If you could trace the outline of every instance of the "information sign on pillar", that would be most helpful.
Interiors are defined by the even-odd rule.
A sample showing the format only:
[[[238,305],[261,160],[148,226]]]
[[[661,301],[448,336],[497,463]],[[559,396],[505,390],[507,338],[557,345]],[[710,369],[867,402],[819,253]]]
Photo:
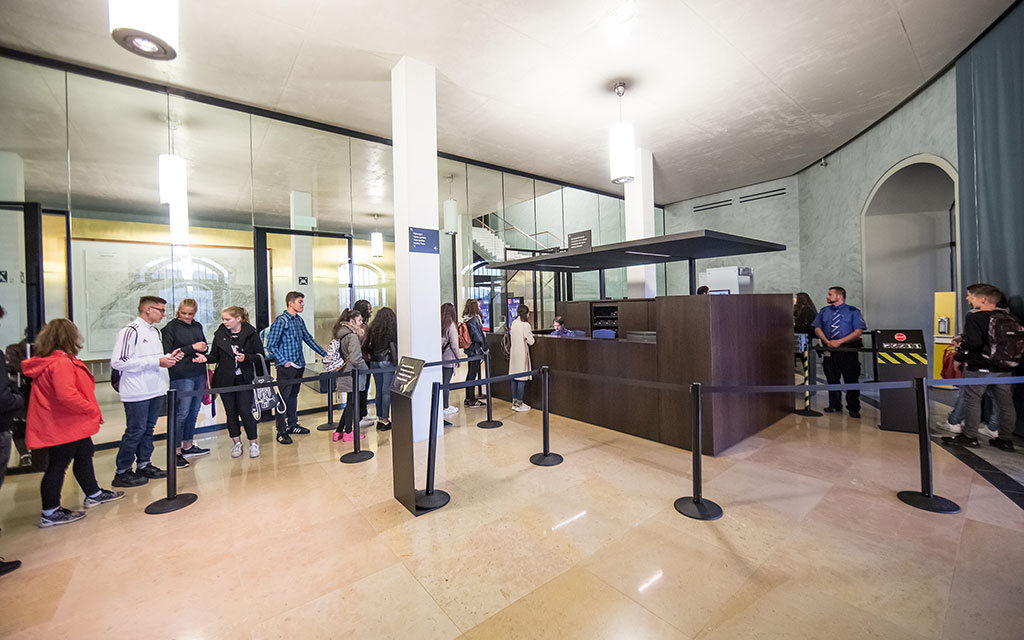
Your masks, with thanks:
[[[625,240],[631,240],[654,237],[655,233],[654,207],[653,156],[650,150],[637,148],[635,179],[625,185]],[[633,298],[652,298],[656,296],[656,266],[652,264],[627,268],[628,297]]]
[[[431,65],[404,56],[392,70],[392,97],[397,306],[400,354],[430,362],[440,360],[440,257],[438,251],[438,181],[436,121],[435,70]],[[431,403],[430,394],[432,383],[440,380],[440,367],[429,367],[422,372],[420,383],[412,396],[413,438],[418,441],[426,439],[429,434]]]

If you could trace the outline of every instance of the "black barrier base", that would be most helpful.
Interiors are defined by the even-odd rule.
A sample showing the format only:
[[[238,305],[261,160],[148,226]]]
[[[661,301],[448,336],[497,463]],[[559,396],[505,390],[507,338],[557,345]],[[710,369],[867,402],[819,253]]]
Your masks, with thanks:
[[[191,505],[198,500],[198,495],[191,493],[183,493],[177,495],[173,498],[164,498],[156,501],[148,505],[144,511],[148,514],[164,514],[176,511]]]
[[[792,412],[796,415],[810,417],[822,417],[823,413],[815,410],[807,409],[801,409],[799,410],[795,410]]]
[[[546,454],[542,453],[538,453],[530,456],[530,462],[538,466],[555,466],[563,462],[563,457],[556,453],[550,453]]]
[[[926,496],[922,493],[917,491],[900,491],[897,495],[900,500],[907,504],[916,508],[936,513],[945,514],[955,514],[960,512],[960,508],[958,504],[948,499],[938,496]]]
[[[495,420],[486,420],[477,423],[478,428],[486,429],[490,429],[497,428],[503,426],[503,422]]]
[[[374,457],[374,453],[369,450],[361,450],[357,452],[352,451],[345,454],[340,457],[340,461],[344,463],[357,463],[369,460]]]
[[[722,508],[717,504],[709,500],[703,499],[698,503],[691,497],[678,498],[674,503],[675,509],[680,513],[694,519],[709,521],[721,518],[723,514]]]
[[[326,422],[317,426],[316,429],[318,431],[335,431],[337,427],[337,423],[331,422]]]
[[[415,504],[417,511],[417,515],[438,509],[446,505],[450,500],[450,496],[446,491],[434,489],[433,493],[429,494],[424,490],[417,490],[415,493]]]

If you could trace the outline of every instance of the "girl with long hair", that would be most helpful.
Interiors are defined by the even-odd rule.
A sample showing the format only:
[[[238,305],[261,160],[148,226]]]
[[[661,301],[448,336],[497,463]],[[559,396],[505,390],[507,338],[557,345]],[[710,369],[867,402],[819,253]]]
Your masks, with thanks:
[[[814,336],[814,330],[812,325],[817,315],[817,310],[809,294],[802,292],[794,294],[794,333],[802,333],[810,336]]]
[[[212,378],[213,388],[251,384],[257,375],[256,362],[261,362],[261,367],[266,366],[263,346],[257,331],[249,322],[249,314],[242,306],[229,306],[221,312],[222,323],[215,333],[207,355],[207,361],[216,365]],[[225,413],[226,424],[229,436],[233,442],[231,457],[236,458],[241,457],[243,450],[240,423],[244,428],[249,444],[250,458],[260,457],[257,429],[257,422],[252,412],[253,390],[242,390],[220,394]]]
[[[442,304],[440,309],[441,323],[441,361],[450,361],[457,360],[459,343],[456,313],[454,305],[450,301]],[[459,363],[451,362],[442,365],[443,382],[446,386],[450,382]],[[447,388],[443,390],[444,415],[450,415],[455,413],[459,410],[449,404],[450,394]]]
[[[517,312],[518,316],[509,328],[510,338],[509,372],[516,373],[531,370],[531,362],[529,346],[535,344],[535,338],[529,320],[530,309],[525,305],[520,305]],[[520,379],[513,380],[513,397],[512,408],[516,411],[528,411],[531,407],[523,402],[526,381],[531,379],[530,375]]]
[[[354,414],[355,399],[360,391],[353,388],[353,378],[351,372],[355,369],[367,369],[363,356],[360,335],[364,329],[363,321],[364,317],[359,311],[346,308],[338,318],[333,329],[333,337],[339,341],[339,351],[344,361],[344,365],[339,371],[336,389],[346,394],[344,410],[333,437],[334,441],[351,442],[354,438],[354,427],[360,418]],[[360,376],[360,387],[367,382],[365,377]],[[359,438],[366,438],[362,433]]]
[[[481,355],[487,352],[486,339],[483,330],[483,321],[478,299],[468,299],[464,305],[463,314],[463,320],[469,332],[471,343],[465,350],[465,355],[469,357]],[[485,406],[487,404],[476,396],[478,387],[466,387],[465,407],[473,408]],[[468,361],[467,381],[481,379],[481,360]]]
[[[175,317],[162,328],[161,335],[165,353],[170,353],[179,348],[185,356],[169,369],[170,387],[182,392],[190,392],[206,388],[207,380],[206,354],[208,347],[202,325],[195,318],[198,308],[197,300],[186,298],[179,303]],[[187,459],[208,454],[210,450],[195,445],[194,439],[197,417],[202,404],[202,397],[197,395],[189,397],[179,397],[177,401],[177,419],[172,439],[176,446],[176,468],[186,468],[191,465]]]
[[[369,326],[364,349],[370,358],[369,366],[371,371],[396,366],[398,361],[397,336],[397,317],[393,309],[383,306],[377,312]],[[390,387],[395,374],[393,371],[373,373],[376,390],[377,421],[376,425],[377,431],[386,431],[391,429],[390,414]]]
[[[61,318],[49,321],[37,335],[34,345],[34,356],[23,361],[22,372],[33,380],[27,415],[26,442],[31,449],[48,448],[48,465],[41,482],[42,511],[39,527],[48,527],[70,523],[85,517],[85,512],[65,509],[60,503],[63,482],[67,468],[73,461],[73,474],[85,494],[84,509],[124,498],[124,492],[101,489],[97,482],[93,465],[94,446],[91,436],[97,433],[103,420],[95,394],[95,382],[88,368],[77,356],[84,342],[76,326],[68,319]]]

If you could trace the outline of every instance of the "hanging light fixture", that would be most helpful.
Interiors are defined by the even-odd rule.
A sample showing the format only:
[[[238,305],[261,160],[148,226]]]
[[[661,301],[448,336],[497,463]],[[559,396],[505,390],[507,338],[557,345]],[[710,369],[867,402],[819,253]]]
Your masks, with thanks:
[[[384,255],[384,249],[383,234],[379,231],[373,231],[370,238],[371,242],[371,257],[376,258],[382,258]],[[378,226],[379,215],[375,214],[374,217],[375,223],[375,227]]]
[[[633,181],[635,177],[635,137],[633,125],[622,121],[622,100],[626,87],[626,82],[619,81],[614,84],[613,89],[619,100],[619,122],[612,125],[609,132],[610,175],[611,181],[616,184],[624,184]]]
[[[187,169],[185,159],[179,156],[168,154],[159,154],[159,195],[161,204],[169,204],[169,224],[171,244],[175,246],[187,246],[189,242],[189,217],[187,197]]]
[[[458,224],[458,212],[457,201],[453,198],[452,193],[453,175],[448,175],[446,178],[449,188],[449,198],[443,201],[443,222],[447,233],[456,233]]]
[[[171,60],[177,57],[179,24],[178,0],[108,0],[108,17],[111,36],[119,45],[131,52],[144,57],[157,60]]]

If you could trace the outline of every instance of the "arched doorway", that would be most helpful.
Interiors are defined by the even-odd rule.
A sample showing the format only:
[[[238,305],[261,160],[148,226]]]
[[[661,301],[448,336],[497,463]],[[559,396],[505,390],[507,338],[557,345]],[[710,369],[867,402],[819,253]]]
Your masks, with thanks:
[[[891,168],[876,184],[864,207],[862,223],[863,234],[865,313],[869,328],[923,329],[930,356],[934,321],[934,292],[957,290],[958,260],[955,243],[957,235],[956,172],[948,162],[936,156],[921,155],[909,158]]]

